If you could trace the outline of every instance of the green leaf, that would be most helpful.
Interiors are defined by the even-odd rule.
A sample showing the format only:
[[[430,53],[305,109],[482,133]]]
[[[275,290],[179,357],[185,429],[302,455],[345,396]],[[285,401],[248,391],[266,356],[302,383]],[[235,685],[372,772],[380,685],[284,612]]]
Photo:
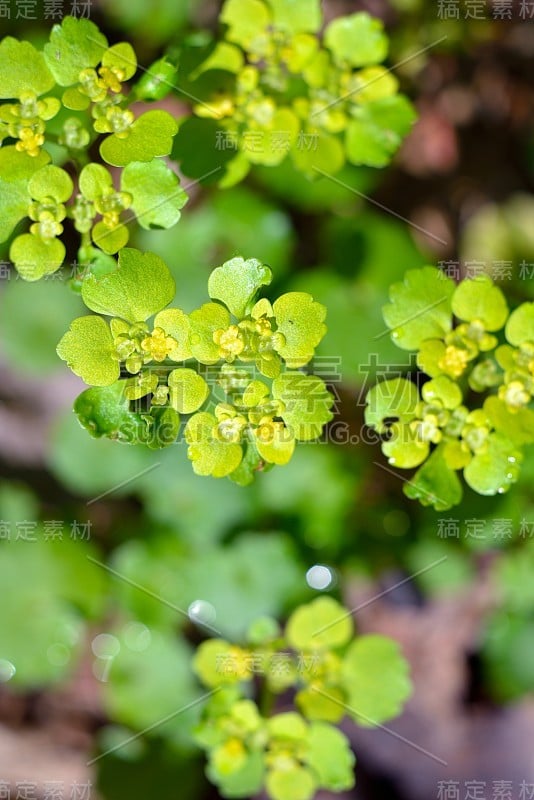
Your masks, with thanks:
[[[143,74],[136,84],[135,89],[136,96],[141,100],[158,100],[162,99],[170,93],[174,87],[175,88],[177,72],[177,67],[173,64],[163,57],[152,64]]]
[[[83,168],[80,174],[79,181],[79,188],[83,195],[89,200],[93,201],[105,194],[113,184],[111,173],[103,166],[95,163],[90,163]]]
[[[227,798],[248,798],[256,796],[260,791],[264,781],[265,766],[263,753],[256,751],[252,751],[241,768],[229,775],[222,776],[214,772],[210,764],[206,771],[208,778],[219,787],[222,795]]]
[[[158,156],[166,156],[171,152],[173,144],[173,138],[178,129],[177,123],[169,113],[161,110],[152,110],[143,114],[133,123],[125,138],[120,138],[114,134],[107,137],[100,146],[100,153],[104,161],[114,166],[125,166],[133,161],[147,162]]]
[[[344,706],[345,698],[344,693],[336,687],[328,687],[328,696],[321,690],[312,685],[308,688],[299,691],[295,697],[295,701],[299,709],[308,720],[322,721],[334,723],[341,721],[345,714]]]
[[[277,714],[270,718],[267,723],[267,728],[270,738],[277,740],[284,740],[288,742],[303,742],[307,739],[308,729],[307,724],[300,714],[293,711]]]
[[[170,360],[177,362],[184,361],[192,356],[189,342],[190,328],[190,324],[189,317],[182,310],[175,308],[170,308],[160,312],[156,316],[154,320],[154,328],[160,328],[169,336],[173,337],[178,344],[169,355]]]
[[[44,56],[51,72],[59,85],[64,86],[70,86],[78,83],[80,72],[85,69],[95,67],[99,64],[108,45],[107,39],[90,20],[66,16],[62,21],[61,25],[54,25],[51,31],[49,43],[44,46]]]
[[[232,654],[235,649],[229,642],[219,638],[214,638],[202,642],[197,649],[192,664],[194,671],[203,684],[211,689],[228,684],[236,683],[245,678],[237,667],[236,659],[232,660]],[[231,669],[232,663],[236,663],[236,669]]]
[[[255,432],[255,443],[257,451],[263,460],[270,464],[285,465],[290,461],[295,449],[295,439],[292,433],[281,423],[273,423],[273,425],[260,426]]]
[[[0,73],[2,77],[0,92],[0,99],[18,99],[23,92],[33,92],[37,95],[41,95],[52,89],[54,85],[54,79],[47,67],[44,56],[33,45],[25,41],[20,41],[7,35],[0,43]]]
[[[95,312],[110,316],[117,316],[131,323],[143,321],[164,308],[175,296],[175,282],[168,268],[163,260],[153,253],[143,253],[131,248],[124,248],[119,254],[118,269],[99,278],[90,275],[84,280],[82,288],[82,297],[86,305]]]
[[[468,485],[479,494],[488,496],[505,493],[518,478],[522,459],[522,454],[510,440],[507,435],[499,433],[491,433],[488,438],[485,450],[476,454],[470,462],[464,469],[464,477]]]
[[[323,338],[327,329],[323,323],[326,317],[326,307],[314,301],[312,296],[303,292],[290,292],[281,296],[274,302],[273,307],[278,332],[283,333],[285,342],[276,349],[291,369],[295,369],[308,363],[314,355],[315,349]]]
[[[325,44],[332,52],[336,60],[343,66],[347,63],[355,67],[360,67],[379,63],[385,59],[388,51],[388,39],[384,31],[382,22],[365,12],[361,12],[345,17],[339,17],[331,22],[325,30],[324,39]]]
[[[256,131],[260,136],[257,147],[248,147],[246,140],[241,141],[242,151],[248,161],[253,164],[272,166],[278,165],[286,158],[289,151],[296,143],[300,127],[300,121],[296,114],[288,108],[277,108],[268,123],[262,126]],[[281,139],[274,135],[279,134]],[[257,128],[251,128],[253,132]]]
[[[519,446],[534,443],[534,411],[528,408],[519,409],[513,412],[509,411],[506,405],[502,400],[495,396],[490,396],[485,401],[483,407],[493,427],[499,432],[506,436],[514,445]]]
[[[48,197],[52,197],[59,203],[65,203],[71,196],[74,188],[72,180],[66,171],[56,166],[48,165],[34,173],[30,179],[28,185],[28,189],[30,194],[35,200],[42,201]]]
[[[182,638],[151,629],[149,640],[143,650],[132,650],[124,633],[118,635],[120,647],[119,651],[108,666],[107,682],[103,683],[105,708],[112,719],[137,731],[153,727],[155,737],[164,737],[182,744],[190,744],[190,731],[198,719],[200,694],[191,669],[192,647]]]
[[[272,273],[270,269],[255,259],[234,258],[213,270],[208,281],[208,290],[211,298],[224,303],[231,313],[240,320],[246,316],[249,309],[261,287],[270,284],[272,279]]]
[[[271,16],[267,7],[261,0],[226,0],[219,18],[222,23],[228,26],[225,39],[240,44],[246,50],[254,47],[255,40],[261,38],[266,32],[271,20]]]
[[[147,445],[149,449],[158,450],[173,445],[176,441],[180,428],[181,422],[180,417],[176,410],[172,408],[163,408],[151,407],[149,422],[146,431],[142,431],[139,442]]]
[[[368,393],[366,398],[365,421],[366,425],[375,428],[380,434],[387,430],[386,420],[395,419],[405,423],[415,419],[416,409],[419,402],[419,392],[415,384],[402,377],[377,383]]]
[[[86,95],[81,93],[77,87],[72,87],[64,90],[62,97],[62,102],[65,107],[71,110],[82,111],[88,109],[91,104],[90,98]]]
[[[56,238],[46,241],[37,236],[27,233],[17,237],[13,242],[10,249],[9,256],[15,265],[22,278],[29,281],[35,281],[47,274],[55,272],[63,263],[65,256],[65,248],[62,242]]]
[[[388,96],[356,107],[353,112],[355,118],[348,125],[346,135],[346,144],[347,158],[352,164],[379,167],[387,165],[400,146],[403,139],[410,130],[416,118],[416,113],[411,103],[402,95]]]
[[[196,474],[205,476],[209,475],[218,478],[227,476],[238,467],[243,455],[241,445],[225,442],[215,438],[214,431],[218,423],[214,416],[206,412],[200,412],[191,417],[185,429],[185,438],[189,445],[188,456],[193,464],[193,468]]]
[[[343,166],[345,162],[345,150],[342,143],[338,137],[326,133],[322,129],[308,134],[317,136],[314,140],[310,139],[311,147],[297,145],[292,148],[291,155],[293,162],[298,170],[308,174],[311,178],[317,178],[317,172],[323,172],[331,174],[338,172]]]
[[[397,346],[406,350],[417,350],[425,339],[441,338],[452,328],[451,298],[455,288],[454,282],[434,267],[425,267],[421,269],[407,271],[404,282],[393,284],[390,289],[390,304],[383,307],[383,315],[387,325],[392,331],[392,337]]]
[[[485,330],[490,331],[495,331],[502,328],[508,316],[508,308],[505,297],[502,292],[487,275],[479,275],[472,279],[462,281],[456,288],[452,297],[452,311],[459,319],[469,322],[476,320],[482,322]]]
[[[172,158],[180,163],[181,170],[184,174],[205,184],[219,182],[224,178],[226,166],[236,158],[236,149],[229,147],[220,148],[219,137],[226,134],[226,130],[218,120],[206,119],[201,119],[194,116],[187,116],[181,120],[178,132],[174,140]]]
[[[121,82],[128,80],[133,77],[137,69],[137,58],[133,48],[128,42],[122,42],[112,46],[106,50],[102,57],[102,65],[108,68],[118,70],[123,74],[120,77]]]
[[[121,189],[131,194],[133,199],[131,206],[141,227],[147,229],[154,227],[161,228],[169,228],[176,224],[180,218],[180,211],[187,201],[187,193],[180,187],[178,176],[161,160],[154,159],[147,162],[133,162],[127,165],[121,175]]]
[[[289,645],[299,651],[322,649],[329,649],[341,647],[349,642],[353,634],[353,623],[351,613],[332,598],[327,596],[322,596],[308,604],[300,607],[291,615],[287,623],[285,635]]]
[[[102,601],[107,592],[104,572],[87,558],[96,554],[87,542],[69,539],[70,523],[60,523],[64,539],[47,540],[45,531],[38,525],[30,535],[35,535],[35,541],[17,540],[12,534],[12,541],[3,543],[0,564],[0,580],[9,602],[0,604],[0,623],[2,630],[2,658],[14,664],[16,671],[10,683],[15,687],[32,690],[69,679],[81,655],[81,643],[85,636],[84,618],[98,618],[104,610]],[[25,520],[36,519],[35,515],[17,516],[13,524]],[[6,518],[6,509],[2,508],[2,519]],[[39,613],[33,613],[33,609],[39,609]]]
[[[229,328],[230,320],[230,314],[225,307],[217,303],[209,303],[194,311],[189,316],[191,329],[190,342],[192,355],[200,362],[208,365],[217,363],[220,359],[219,346],[214,342],[213,335],[216,330]]]
[[[342,678],[347,697],[347,706],[350,714],[360,726],[369,727],[382,723],[398,715],[412,690],[408,665],[395,641],[379,635],[372,634],[359,637],[349,645],[342,664]]]
[[[426,462],[409,482],[404,484],[404,492],[408,498],[419,500],[422,505],[427,506],[431,505],[436,511],[445,511],[458,504],[462,498],[462,487],[459,479],[455,471],[450,469],[445,461],[443,448],[440,446],[435,449]]]
[[[137,414],[129,410],[129,403],[125,391],[126,381],[118,381],[110,386],[89,388],[80,394],[74,404],[74,410],[81,425],[95,438],[106,437],[120,442],[137,443],[146,438],[147,423]]]
[[[309,441],[317,438],[321,435],[324,425],[333,418],[333,414],[330,410],[334,402],[332,394],[328,392],[323,381],[318,377],[297,372],[288,371],[273,380],[273,398],[283,401],[284,407],[281,413],[282,418],[296,439],[300,441]]]
[[[266,788],[272,800],[311,800],[315,793],[317,786],[313,773],[306,767],[298,766],[295,762],[295,765],[277,769],[276,766],[267,773],[266,782]]]
[[[405,469],[409,469],[418,466],[427,458],[430,447],[429,443],[421,438],[417,428],[405,423],[392,424],[390,431],[392,436],[389,440],[382,443],[382,451],[388,458],[389,464]]]
[[[125,225],[121,224],[111,228],[106,225],[103,221],[99,221],[94,226],[91,232],[91,238],[95,245],[103,250],[103,252],[109,255],[113,255],[126,246],[129,239],[129,233],[128,229]]]
[[[4,242],[10,237],[18,223],[27,216],[30,199],[28,194],[27,181],[23,180],[8,182],[0,178],[0,242]]]
[[[97,386],[107,386],[118,380],[120,373],[119,363],[115,355],[113,340],[109,326],[100,316],[85,316],[74,320],[71,324],[69,331],[63,336],[57,347],[57,353],[62,360],[66,361],[70,369],[84,380],[86,384]]]
[[[186,368],[182,368],[171,371],[168,377],[168,384],[170,392],[170,403],[177,412],[184,414],[190,414],[198,410],[203,405],[209,394],[209,387],[205,380],[196,372],[192,369]]]
[[[461,403],[463,398],[461,390],[457,383],[445,375],[442,375],[425,383],[421,392],[424,400],[429,404],[433,404],[437,402],[447,409],[452,410],[458,407]]]
[[[268,0],[273,13],[274,23],[276,27],[294,34],[302,32],[316,33],[321,26],[322,18],[320,0]]]
[[[50,160],[50,155],[42,149],[38,156],[33,157],[24,152],[19,152],[14,145],[0,147],[0,179],[7,182],[27,181],[38,170],[47,164]]]
[[[305,761],[317,776],[320,787],[336,792],[346,791],[352,788],[355,782],[354,777],[354,766],[356,760],[346,736],[338,729],[322,722],[316,722],[310,725]]]
[[[515,346],[519,346],[526,342],[530,342],[534,343],[534,302],[529,303],[524,303],[511,313],[505,328],[505,334],[508,341]]]
[[[242,70],[245,62],[244,56],[242,50],[236,46],[223,41],[217,43],[206,59],[189,76],[191,80],[195,80],[203,73],[212,70],[221,70],[237,74]]]

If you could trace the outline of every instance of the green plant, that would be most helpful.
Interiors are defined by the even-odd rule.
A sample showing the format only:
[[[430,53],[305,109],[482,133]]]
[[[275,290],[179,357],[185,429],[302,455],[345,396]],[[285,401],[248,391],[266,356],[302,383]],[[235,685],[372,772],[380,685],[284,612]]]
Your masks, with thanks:
[[[407,98],[398,93],[398,80],[381,63],[387,55],[388,39],[381,22],[364,12],[338,18],[327,24],[322,40],[317,37],[323,21],[320,0],[297,0],[289,4],[275,0],[226,0],[219,18],[225,27],[223,40],[215,42],[196,37],[182,48],[179,64],[180,74],[185,77],[188,96],[197,99],[193,106],[195,117],[182,120],[173,153],[182,160],[185,173],[196,176],[208,172],[214,163],[214,149],[219,151],[216,179],[225,187],[241,181],[253,164],[276,166],[289,156],[296,169],[313,178],[324,172],[335,173],[348,161],[353,164],[383,167],[388,164],[415,120],[415,112]],[[204,152],[193,149],[196,137],[205,143]]]
[[[128,247],[131,223],[147,231],[175,226],[188,197],[165,158],[170,155],[184,173],[228,187],[244,178],[251,165],[277,166],[288,157],[305,179],[340,170],[346,162],[382,167],[390,161],[416,116],[388,69],[380,66],[388,51],[382,24],[365,13],[332,21],[319,41],[320,3],[227,0],[221,14],[226,39],[218,42],[195,36],[181,48],[178,63],[167,53],[128,91],[137,70],[137,56],[129,43],[112,45],[91,21],[69,17],[53,27],[43,49],[7,36],[0,44],[0,70],[5,77],[0,92],[0,242],[10,241],[9,256],[23,279],[34,282],[60,271],[72,255],[75,265],[70,284],[93,314],[75,318],[57,346],[58,354],[88,385],[73,405],[78,420],[92,437],[140,446],[139,465],[154,450],[185,440],[194,473],[250,485],[258,472],[289,463],[297,443],[317,440],[333,417],[334,397],[313,370],[314,355],[325,334],[326,309],[306,291],[288,291],[272,301],[258,295],[272,280],[272,271],[259,260],[234,257],[212,271],[208,281],[209,301],[190,313],[173,306],[177,283],[162,257]],[[393,640],[371,635],[354,639],[350,613],[329,597],[294,610],[283,633],[273,619],[264,617],[251,625],[244,645],[217,638],[200,644],[193,662],[198,676],[214,695],[206,705],[194,738],[208,753],[208,774],[224,796],[246,797],[264,787],[275,800],[307,800],[321,787],[339,792],[352,787],[354,760],[347,738],[334,726],[347,715],[362,726],[377,725],[399,713],[410,691],[407,666]],[[49,683],[65,676],[80,650],[69,641],[69,623],[81,638],[85,621],[104,616],[104,581],[90,548],[44,547],[44,534],[34,554],[18,543],[9,562],[38,575],[41,560],[47,569],[18,605],[44,597],[47,582],[55,584],[51,608],[65,630],[36,628],[35,637],[19,637],[18,617],[8,615],[7,654],[20,664],[20,683]],[[110,642],[117,658],[105,701],[112,717],[130,727],[150,728],[153,706],[163,712],[180,697],[186,707],[200,700],[190,667],[192,647],[173,630],[165,603],[156,610],[127,595],[117,601],[129,622]],[[224,632],[237,637],[246,614],[234,621],[233,609],[249,603],[249,615],[285,611],[302,569],[281,533],[244,535],[225,547],[213,542],[201,552],[192,535],[186,548],[171,535],[158,541],[182,576],[178,601],[191,609],[200,583],[208,597],[214,565],[228,571],[230,587],[214,592]],[[137,115],[136,100],[161,101],[180,75],[180,88],[196,101],[191,113],[179,120],[157,108]],[[265,586],[239,586],[238,577],[287,558],[270,602],[264,602]],[[225,518],[190,514],[214,540],[222,537],[239,501],[227,491]],[[144,629],[136,614],[157,619],[142,656],[127,631]],[[128,573],[151,558],[134,544],[116,551]],[[351,492],[330,480],[330,507],[337,510],[339,530]],[[310,503],[307,513],[308,536],[320,543],[324,509]],[[194,713],[169,726],[169,738],[188,745]],[[147,477],[142,489],[155,509],[163,478],[156,485]],[[95,601],[81,596],[71,571],[94,587]],[[165,686],[170,671],[179,673],[182,686],[175,697]],[[286,691],[294,691],[296,710],[278,711]],[[48,653],[44,667],[34,657],[34,644]],[[108,466],[111,474],[125,466],[120,457]],[[138,670],[139,659],[148,658],[147,678]],[[164,527],[174,512],[154,514]],[[248,140],[260,136],[261,147],[249,149]],[[134,710],[131,696],[149,698]],[[259,705],[249,698],[260,683]],[[221,657],[233,662],[220,671]],[[97,660],[109,657],[97,647]]]
[[[408,496],[442,511],[459,502],[463,488],[456,473],[461,469],[467,485],[482,495],[503,494],[518,477],[524,446],[534,442],[534,303],[524,303],[510,313],[503,293],[486,275],[463,281],[457,286],[439,270],[428,267],[407,272],[405,282],[392,285],[389,304],[384,307],[384,318],[398,347],[417,352],[417,366],[429,379],[420,388],[408,379],[397,378],[379,383],[368,393],[365,422],[383,436],[382,449],[390,464],[405,469],[421,466],[413,479],[405,483],[404,490]]]
[[[175,282],[162,259],[152,254],[125,248],[120,251],[118,269],[101,277],[87,276],[82,285],[82,299],[91,310],[111,318],[110,324],[98,315],[76,318],[58,346],[58,353],[92,388],[82,393],[74,405],[79,421],[92,435],[157,448],[173,445],[179,435],[183,418],[187,418],[184,435],[195,472],[200,475],[228,476],[240,483],[249,483],[259,469],[288,463],[297,442],[317,439],[332,415],[333,398],[320,378],[298,371],[312,360],[315,348],[325,334],[325,309],[306,293],[292,292],[282,295],[272,304],[266,299],[255,300],[261,287],[270,284],[272,272],[258,261],[235,258],[213,271],[207,284],[212,301],[188,315],[179,308],[166,308],[175,295]],[[152,327],[146,322],[154,316]]]
[[[65,220],[71,221],[81,240],[77,256],[77,283],[88,270],[113,270],[114,262],[106,258],[126,245],[129,235],[126,225],[135,219],[142,228],[168,228],[176,223],[187,197],[174,173],[159,157],[169,155],[178,125],[172,116],[164,110],[150,110],[138,116],[130,108],[136,93],[124,94],[124,83],[134,76],[138,65],[132,46],[125,42],[109,47],[106,38],[90,20],[65,17],[61,25],[54,25],[42,53],[30,43],[6,36],[0,43],[0,68],[4,77],[0,94],[0,119],[0,170],[1,206],[0,241],[8,240],[19,223],[28,217],[32,223],[28,232],[14,237],[9,254],[23,279],[34,281],[57,271],[66,261],[66,248],[61,238]],[[109,170],[101,164],[90,162],[89,151],[98,143],[101,160],[122,169],[117,187]],[[52,164],[52,155],[59,165]]]
[[[407,665],[394,642],[384,637],[369,635],[353,638],[353,625],[350,613],[330,597],[322,597],[295,610],[282,633],[274,619],[262,618],[253,623],[248,632],[246,644],[242,646],[220,639],[206,640],[198,649],[193,662],[196,673],[213,694],[204,709],[202,720],[196,731],[196,739],[208,754],[207,775],[218,787],[223,797],[251,797],[264,786],[272,800],[309,800],[319,788],[339,792],[352,788],[354,759],[348,740],[334,725],[347,715],[360,725],[372,728],[399,713],[411,689]],[[296,691],[295,702],[298,709],[272,714],[273,698],[290,690]],[[255,679],[261,682],[259,707],[249,694]]]

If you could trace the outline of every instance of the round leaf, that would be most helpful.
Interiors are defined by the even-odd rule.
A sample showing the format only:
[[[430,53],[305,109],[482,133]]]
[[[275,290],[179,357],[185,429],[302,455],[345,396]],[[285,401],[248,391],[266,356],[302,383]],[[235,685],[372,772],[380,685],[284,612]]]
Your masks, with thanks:
[[[243,455],[241,446],[237,444],[224,442],[214,437],[214,430],[217,424],[216,417],[203,411],[192,416],[185,429],[185,438],[189,445],[188,456],[192,462],[195,473],[204,476],[211,475],[218,478],[227,476],[238,467]]]
[[[110,316],[117,316],[132,323],[143,321],[162,309],[173,299],[175,292],[175,282],[165,262],[158,256],[152,253],[143,253],[131,248],[124,248],[119,255],[118,269],[99,278],[91,274],[84,280],[82,288],[82,297],[86,305],[95,312]]]
[[[334,727],[321,722],[315,722],[310,727],[307,748],[305,759],[307,763],[317,776],[320,787],[336,792],[342,792],[351,789],[354,784],[354,773],[355,757],[351,749],[349,741],[341,731]]]
[[[386,57],[388,50],[388,38],[384,32],[382,22],[365,12],[361,12],[350,16],[339,17],[331,22],[325,30],[324,39],[325,44],[332,52],[337,61],[343,65],[347,63],[354,67],[358,67],[380,63]]]
[[[191,313],[189,317],[191,329],[190,342],[192,355],[200,362],[208,365],[217,363],[220,359],[219,346],[214,342],[213,335],[216,330],[229,328],[230,320],[230,314],[225,307],[217,303],[208,303]]]
[[[484,274],[471,279],[462,281],[457,287],[452,297],[452,311],[459,319],[470,322],[476,320],[481,321],[486,331],[495,331],[502,328],[508,316],[508,308],[505,297],[500,289],[494,285],[491,279]]]
[[[314,355],[315,349],[325,335],[327,329],[323,323],[326,316],[326,307],[314,301],[312,296],[303,292],[291,292],[283,295],[275,301],[273,308],[278,330],[284,337],[284,343],[277,348],[279,353],[285,360],[290,368],[298,368],[309,362]]]
[[[42,54],[31,43],[24,41],[20,41],[7,35],[0,43],[0,72],[2,79],[0,86],[0,99],[18,99],[22,93],[28,91],[40,96],[54,87],[54,79],[49,70]]]
[[[74,320],[71,324],[69,331],[63,336],[57,347],[57,352],[60,358],[67,362],[70,369],[84,380],[86,384],[97,386],[107,386],[118,380],[120,373],[119,363],[115,356],[115,350],[111,333],[108,324],[99,316],[85,316]]]
[[[493,495],[505,493],[518,478],[522,457],[521,453],[505,434],[495,433],[488,436],[487,448],[484,452],[476,454],[464,470],[465,480],[472,489],[482,495]]]
[[[177,223],[181,216],[180,209],[184,206],[188,199],[185,192],[179,185],[179,179],[166,165],[162,160],[154,159],[147,162],[133,162],[127,165],[123,171],[121,178],[121,189],[131,194],[133,199],[131,206],[141,227],[148,229],[153,227],[168,228]]]
[[[125,166],[131,162],[136,161],[147,162],[158,156],[166,156],[172,151],[173,137],[178,129],[177,123],[169,113],[161,110],[152,110],[141,115],[133,124],[125,138],[120,138],[114,134],[107,137],[100,146],[100,153],[104,161],[114,166]]]
[[[190,328],[190,324],[189,317],[182,310],[175,308],[170,308],[160,312],[156,316],[154,320],[154,328],[160,328],[169,336],[173,337],[177,343],[176,347],[169,353],[169,359],[176,362],[184,361],[192,356],[189,342]]]
[[[122,71],[121,81],[130,79],[135,73],[137,69],[137,60],[135,52],[132,46],[127,41],[114,45],[105,51],[102,57],[102,66],[116,69]]]
[[[29,281],[39,280],[43,275],[55,272],[63,263],[65,256],[65,248],[62,242],[55,238],[49,241],[45,241],[39,237],[32,234],[23,234],[15,239],[11,246],[9,255],[22,278]]]
[[[34,173],[29,182],[28,187],[31,196],[36,200],[41,201],[48,197],[52,197],[59,203],[65,203],[71,196],[74,188],[72,180],[66,171],[56,166],[48,165]]]
[[[505,328],[505,334],[508,341],[515,346],[519,346],[525,342],[530,342],[534,343],[534,302],[529,303],[524,303],[511,313]]]
[[[383,636],[371,634],[359,637],[349,647],[342,663],[342,678],[347,697],[347,707],[350,714],[357,723],[364,727],[372,727],[398,715],[412,690],[408,665],[401,653],[397,643]]]
[[[269,285],[272,279],[272,273],[270,269],[255,259],[234,258],[212,272],[208,281],[208,290],[211,298],[224,303],[231,313],[240,320],[245,317],[260,288],[265,285]]]
[[[66,15],[60,25],[54,25],[51,31],[49,43],[44,46],[44,55],[49,68],[57,82],[62,86],[69,86],[78,83],[80,72],[87,68],[92,68],[99,64],[108,45],[106,37],[101,33],[96,25],[89,20]]]
[[[392,338],[400,348],[408,350],[418,350],[423,340],[435,338],[439,339],[452,328],[451,298],[455,288],[454,282],[434,267],[425,267],[420,269],[407,271],[404,282],[393,284],[390,290],[390,303],[383,308],[383,315],[387,325],[392,331]]]
[[[197,373],[192,369],[186,368],[174,369],[169,375],[168,382],[170,393],[170,402],[173,408],[180,413],[185,414],[190,414],[196,411],[202,406],[209,394],[209,388],[205,380]]]
[[[300,607],[290,616],[286,628],[286,638],[290,646],[297,650],[302,651],[321,649],[329,649],[341,647],[349,642],[353,634],[353,624],[351,614],[331,597],[323,596],[306,605]]]
[[[366,399],[365,422],[368,426],[373,427],[382,434],[386,429],[385,420],[394,419],[404,422],[408,422],[415,418],[415,412],[420,398],[416,385],[405,379],[398,378],[380,382],[369,391]]]
[[[323,381],[318,377],[297,372],[287,372],[277,377],[273,382],[273,397],[282,401],[284,407],[281,416],[297,441],[309,441],[317,438],[321,435],[324,425],[333,418],[333,414],[330,410],[335,399],[327,390]]]
[[[83,195],[89,200],[93,201],[103,195],[113,184],[111,173],[103,166],[95,163],[90,163],[83,168],[80,174],[79,181],[79,188]]]

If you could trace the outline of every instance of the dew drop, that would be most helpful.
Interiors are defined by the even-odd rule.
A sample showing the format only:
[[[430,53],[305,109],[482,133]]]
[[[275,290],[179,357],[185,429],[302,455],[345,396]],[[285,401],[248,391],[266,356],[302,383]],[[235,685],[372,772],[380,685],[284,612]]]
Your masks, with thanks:
[[[94,654],[97,658],[109,659],[114,657],[120,652],[120,642],[116,636],[103,633],[96,636],[92,641],[91,647]]]
[[[199,624],[212,624],[216,619],[216,611],[213,605],[207,601],[201,600],[195,600],[190,605],[188,609],[188,615],[192,622]]]
[[[9,661],[4,659],[0,659],[0,683],[6,683],[13,678],[16,672],[15,666]]]
[[[331,585],[334,579],[334,575],[330,568],[324,565],[317,564],[310,568],[306,573],[306,580],[310,588],[318,590],[325,590]]]

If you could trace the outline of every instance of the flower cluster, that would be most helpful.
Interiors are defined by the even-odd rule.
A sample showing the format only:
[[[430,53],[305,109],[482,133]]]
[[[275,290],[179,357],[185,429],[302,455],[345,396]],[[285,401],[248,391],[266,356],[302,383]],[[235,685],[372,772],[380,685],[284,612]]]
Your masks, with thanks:
[[[534,443],[534,303],[524,303],[511,313],[500,289],[486,275],[463,281],[457,286],[440,272],[430,267],[407,273],[405,283],[392,286],[390,304],[384,308],[384,317],[397,344],[404,349],[417,351],[417,365],[430,379],[419,389],[407,379],[398,378],[380,383],[370,391],[367,399],[366,422],[385,436],[381,447],[390,464],[406,469],[423,465],[405,490],[408,495],[443,511],[461,499],[461,485],[455,473],[461,469],[468,485],[480,494],[489,495],[505,492],[518,477],[523,445]]]
[[[301,606],[291,615],[283,633],[274,619],[262,618],[251,625],[245,645],[239,646],[222,639],[209,639],[198,647],[193,666],[202,683],[214,691],[196,731],[196,740],[208,753],[207,775],[217,786],[223,797],[248,797],[256,795],[264,785],[272,800],[309,800],[320,787],[339,793],[352,787],[354,758],[346,737],[333,725],[347,715],[361,726],[375,726],[399,713],[411,690],[407,664],[393,641],[379,635],[354,636],[351,613],[329,597],[321,597],[307,605]],[[296,690],[295,702],[299,710],[266,715],[249,696],[254,678],[262,680],[263,702],[291,689]]]
[[[128,242],[128,231],[123,222],[135,219],[143,227],[169,227],[177,222],[186,199],[176,176],[158,157],[170,154],[177,123],[166,111],[152,110],[136,117],[131,107],[131,96],[124,94],[124,83],[133,77],[137,68],[136,56],[130,44],[120,43],[111,47],[96,25],[88,20],[65,17],[60,25],[53,26],[49,41],[41,52],[28,42],[6,37],[0,43],[0,70],[4,77],[0,93],[0,118],[0,186],[3,196],[0,241],[8,240],[20,221],[28,217],[32,224],[29,233],[18,236],[11,245],[10,256],[22,277],[28,280],[36,280],[59,269],[65,259],[65,248],[60,238],[65,218],[72,219],[81,237],[79,263],[89,267],[105,254],[114,254]],[[120,188],[115,189],[111,174],[102,164],[89,164],[89,147],[100,137],[100,157],[107,163],[124,169],[120,176]],[[123,214],[128,208],[132,216],[125,220]],[[58,114],[65,108],[70,114]],[[74,185],[80,188],[73,196]]]
[[[175,295],[175,283],[165,263],[155,255],[124,248],[119,253],[119,268],[100,277],[89,275],[82,284],[82,299],[91,310],[112,318],[108,324],[102,316],[87,316],[74,320],[58,347],[58,354],[92,387],[79,397],[75,407],[82,424],[95,436],[106,436],[129,442],[139,441],[156,448],[174,443],[184,420],[184,435],[196,474],[229,477],[241,483],[249,483],[258,469],[289,462],[297,442],[316,439],[332,416],[333,398],[320,378],[300,371],[311,359],[326,330],[324,325],[325,309],[304,292],[289,292],[271,304],[266,298],[255,301],[259,288],[271,282],[271,271],[256,260],[233,259],[213,271],[207,284],[212,301],[189,314],[168,305]]]
[[[295,0],[289,4],[273,0],[225,0],[220,19],[225,25],[225,39],[210,48],[185,49],[181,61],[182,73],[188,75],[190,94],[198,100],[193,109],[195,115],[206,122],[206,131],[214,132],[217,147],[231,151],[222,181],[226,186],[241,179],[252,164],[278,165],[289,155],[297,169],[312,177],[323,171],[336,173],[346,162],[383,168],[390,161],[415,120],[414,110],[406,98],[398,93],[398,80],[381,64],[387,53],[388,41],[381,22],[364,13],[338,18],[327,25],[322,41],[317,34],[323,24],[319,0]],[[177,154],[184,154],[187,169],[188,133],[199,122],[191,119],[177,137]]]

